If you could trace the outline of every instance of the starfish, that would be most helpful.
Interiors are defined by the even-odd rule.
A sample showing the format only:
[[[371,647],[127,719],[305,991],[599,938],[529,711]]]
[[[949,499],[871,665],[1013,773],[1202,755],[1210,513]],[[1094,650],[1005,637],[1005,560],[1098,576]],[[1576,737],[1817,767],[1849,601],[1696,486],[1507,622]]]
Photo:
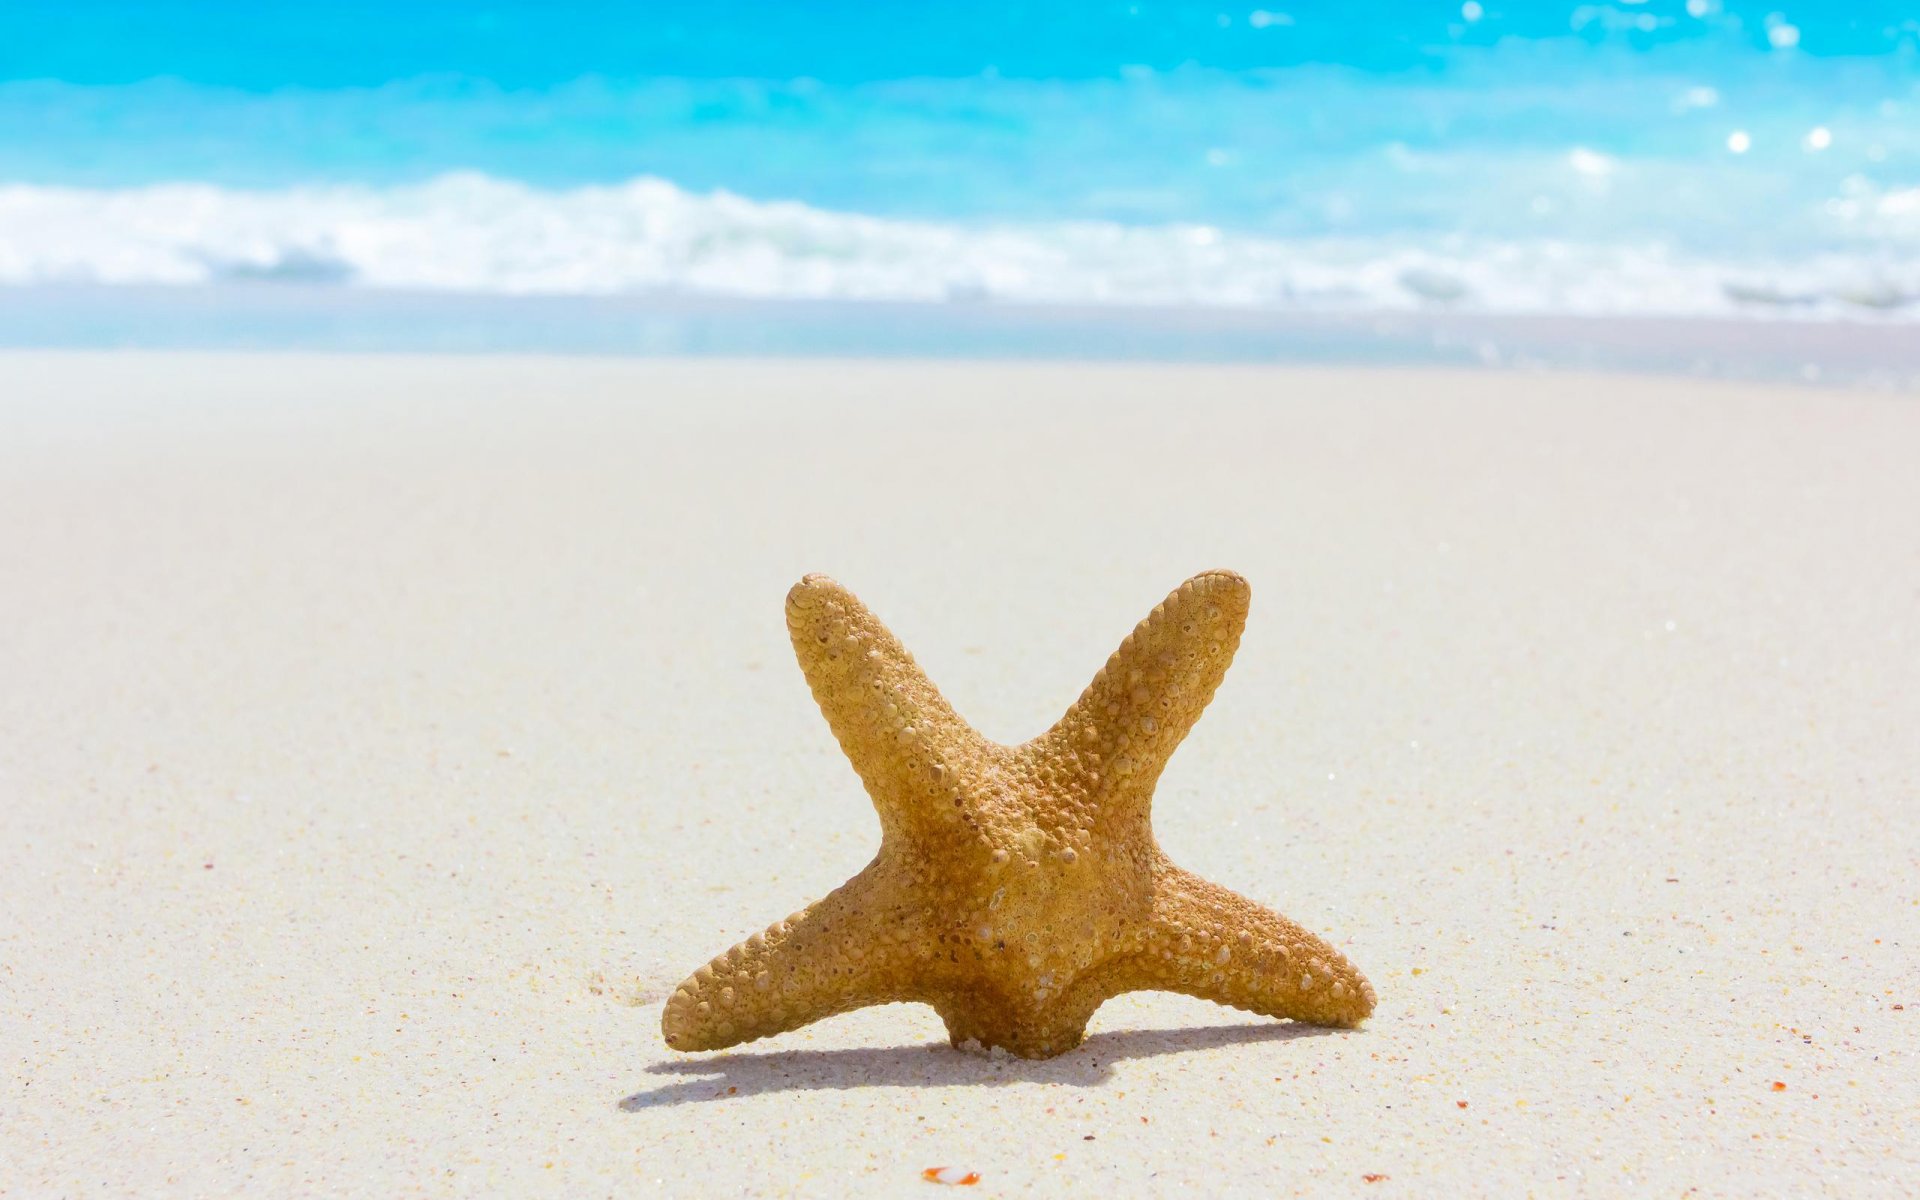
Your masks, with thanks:
[[[715,1050],[780,1033],[857,1007],[902,1001],[929,1003],[941,1016],[956,1047],[1002,1048],[1024,1058],[1048,1058],[1078,1046],[1093,1010],[1113,995],[1141,989],[1179,992],[1274,1017],[1332,1026],[1354,1026],[1372,1013],[1373,988],[1335,948],[1285,917],[1172,864],[1154,839],[1149,806],[1165,763],[1212,698],[1237,648],[1251,592],[1238,574],[1213,570],[1186,581],[1137,626],[1066,714],[1043,735],[1016,747],[980,736],[957,715],[890,631],[846,589],[823,575],[806,576],[786,597],[791,641],[817,703],[879,812],[883,840],[874,861],[841,888],[714,959],[679,986],[662,1010],[662,1035],[676,1051]]]

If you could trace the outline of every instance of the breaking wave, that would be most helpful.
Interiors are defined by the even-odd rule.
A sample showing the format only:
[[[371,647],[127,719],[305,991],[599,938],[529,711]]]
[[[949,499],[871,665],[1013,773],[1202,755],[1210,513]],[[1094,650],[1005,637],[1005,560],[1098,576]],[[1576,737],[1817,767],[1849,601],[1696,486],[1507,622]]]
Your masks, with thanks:
[[[1090,221],[990,224],[883,218],[718,193],[695,193],[654,177],[612,186],[548,189],[466,172],[406,186],[305,186],[256,191],[190,183],[103,189],[0,185],[0,284],[19,286],[276,284],[519,295],[686,294],[753,298],[1079,305],[1210,306],[1328,310],[1443,308],[1486,312],[1586,315],[1727,315],[1920,317],[1920,189],[1855,190],[1826,202],[1821,248],[1766,261],[1720,260],[1653,242],[1590,244],[1563,240],[1393,236],[1278,238],[1196,224],[1130,225]]]

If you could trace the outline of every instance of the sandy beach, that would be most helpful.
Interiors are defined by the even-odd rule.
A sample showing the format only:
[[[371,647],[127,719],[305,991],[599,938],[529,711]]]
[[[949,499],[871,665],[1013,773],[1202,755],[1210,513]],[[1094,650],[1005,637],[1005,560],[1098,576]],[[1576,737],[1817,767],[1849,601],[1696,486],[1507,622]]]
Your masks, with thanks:
[[[0,1195],[934,1195],[928,1167],[979,1174],[965,1194],[1903,1194],[1920,1174],[1920,410],[1911,396],[1614,375],[1188,366],[7,353],[0,364]],[[781,601],[802,574],[824,570],[861,595],[983,734],[1015,742],[1046,729],[1168,589],[1212,566],[1252,582],[1252,618],[1227,681],[1159,784],[1154,823],[1172,858],[1327,935],[1374,983],[1380,1007],[1359,1030],[1321,1031],[1158,993],[1108,1003],[1079,1051],[1031,1064],[956,1054],[927,1007],[872,1008],[718,1055],[675,1055],[660,1040],[661,1002],[689,970],[859,871],[879,845],[876,817],[794,666]]]

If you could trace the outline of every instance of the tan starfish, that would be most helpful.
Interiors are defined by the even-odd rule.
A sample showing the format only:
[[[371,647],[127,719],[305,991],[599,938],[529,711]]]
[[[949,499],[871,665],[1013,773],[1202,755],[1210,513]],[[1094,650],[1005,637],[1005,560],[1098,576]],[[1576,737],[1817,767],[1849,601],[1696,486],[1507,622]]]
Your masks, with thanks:
[[[1036,1059],[1078,1046],[1092,1012],[1107,998],[1133,990],[1172,990],[1259,1013],[1325,1025],[1352,1026],[1370,1015],[1376,998],[1370,985],[1337,950],[1288,919],[1173,865],[1155,842],[1149,817],[1153,788],[1167,760],[1206,707],[1236,651],[1251,593],[1241,576],[1219,570],[1190,578],[1139,624],[1067,713],[1041,737],[1011,748],[986,740],[956,714],[893,635],[851,593],[824,575],[810,575],[790,591],[786,608],[790,637],[817,702],[879,811],[883,840],[874,861],[840,889],[709,962],[678,987],[663,1009],[662,1034],[676,1051],[714,1050],[786,1031],[856,1007],[900,1001],[926,1002],[940,1014],[956,1047],[971,1042]]]

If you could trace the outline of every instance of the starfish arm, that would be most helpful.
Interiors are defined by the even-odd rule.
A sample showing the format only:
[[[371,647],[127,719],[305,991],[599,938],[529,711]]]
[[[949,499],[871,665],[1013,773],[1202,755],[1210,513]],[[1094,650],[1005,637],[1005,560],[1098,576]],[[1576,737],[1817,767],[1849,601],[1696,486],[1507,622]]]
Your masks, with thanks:
[[[969,727],[948,704],[896,637],[852,594],[827,576],[814,574],[794,586],[787,597],[787,622],[795,653],[821,711],[862,780],[888,832],[913,823],[915,813],[941,813],[953,794],[957,767],[996,749]]]
[[[1346,958],[1325,941],[1282,916],[1223,887],[1164,862],[1156,870],[1151,924],[1138,987],[1182,993],[1265,1015],[1330,1026],[1354,1026],[1371,1014],[1376,999],[1371,985]]]
[[[1070,709],[1046,732],[1022,750],[1042,762],[1072,761],[1095,782],[1094,793],[1113,794],[1123,790],[1148,803],[1153,782],[1210,701],[1234,656],[1248,613],[1251,589],[1243,578],[1231,571],[1211,571],[1194,576],[1176,589],[1133,630]]]
[[[919,965],[914,949],[925,940],[919,913],[894,890],[877,862],[823,899],[718,956],[681,983],[662,1010],[662,1031],[669,1048],[682,1051],[716,1050],[790,1030],[858,1007],[916,998],[910,982]]]

